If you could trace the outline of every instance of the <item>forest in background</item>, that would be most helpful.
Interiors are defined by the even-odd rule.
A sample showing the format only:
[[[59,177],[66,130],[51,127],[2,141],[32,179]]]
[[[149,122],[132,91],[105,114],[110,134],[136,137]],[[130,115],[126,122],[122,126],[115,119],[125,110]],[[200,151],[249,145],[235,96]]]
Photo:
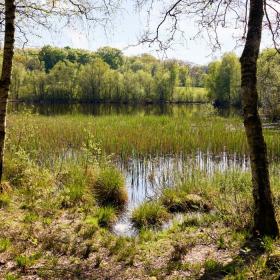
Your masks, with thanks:
[[[240,93],[240,85],[241,81],[240,64],[237,56],[233,53],[227,53],[219,60],[214,61],[206,65],[197,65],[173,59],[160,60],[148,54],[129,57],[116,48],[106,47],[101,48],[95,52],[67,47],[63,48],[45,46],[40,49],[17,50],[14,61],[11,90],[11,99],[27,101],[69,102],[120,103],[142,103],[195,102],[202,103],[211,102],[217,106],[241,106]],[[280,114],[279,104],[277,95],[280,85],[280,56],[271,49],[266,49],[260,55],[258,71],[258,84],[260,96],[259,104],[267,116],[277,119]]]
[[[23,52],[19,50],[15,54],[11,92],[11,99],[17,99],[35,101],[56,101],[105,102],[130,103],[155,103],[173,101],[194,101],[186,99],[187,91],[194,87],[197,101],[206,101],[205,97],[204,84],[205,67],[191,66],[183,62],[175,60],[169,60],[161,61],[150,55],[144,54],[140,56],[130,57],[124,56],[120,50],[109,47],[104,47],[95,52],[68,48],[58,48],[46,46],[41,49],[30,49]]]

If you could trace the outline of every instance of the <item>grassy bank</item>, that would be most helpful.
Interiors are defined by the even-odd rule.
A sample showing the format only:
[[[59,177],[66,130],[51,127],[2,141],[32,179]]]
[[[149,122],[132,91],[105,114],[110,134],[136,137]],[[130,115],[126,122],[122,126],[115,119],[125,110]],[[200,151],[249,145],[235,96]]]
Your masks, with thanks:
[[[225,151],[241,154],[248,152],[240,118],[224,118],[216,116],[211,112],[172,116],[146,116],[142,115],[90,117],[86,116],[61,116],[49,117],[26,114],[13,114],[9,116],[7,148],[5,163],[5,183],[1,184],[0,203],[0,257],[1,263],[0,278],[5,280],[26,279],[130,279],[221,279],[278,279],[280,275],[279,261],[280,257],[280,243],[267,238],[252,243],[250,232],[252,225],[252,202],[250,173],[237,169],[224,172],[214,171],[213,175],[189,165],[179,183],[162,190],[155,201],[146,201],[133,211],[131,220],[139,230],[137,235],[128,237],[115,235],[111,229],[127,202],[127,195],[123,177],[112,165],[110,152],[126,157],[135,155],[192,153],[199,149],[219,153]],[[271,179],[277,217],[280,213],[280,165],[275,163],[270,166]],[[265,130],[270,156],[279,156],[279,139],[277,131]]]
[[[100,143],[100,147],[109,154],[113,153],[125,157],[136,155],[144,156],[149,155],[180,154],[193,154],[199,150],[216,154],[224,152],[241,155],[248,153],[245,135],[241,119],[237,117],[225,118],[217,116],[210,112],[195,112],[191,114],[176,116],[158,116],[132,115],[105,116],[99,117],[79,115],[67,115],[51,117],[25,114],[10,114],[8,121],[8,130],[7,153],[11,152],[12,146],[8,143],[16,143],[13,148],[21,146],[25,151],[36,151],[36,156],[40,156],[45,159],[54,155],[62,157],[70,155],[73,150],[83,149],[83,144],[89,142]],[[265,129],[264,133],[268,147],[269,158],[280,156],[280,142],[279,131]]]
[[[0,278],[5,280],[18,279],[130,279],[133,277],[139,279],[214,279],[214,277],[224,277],[228,279],[277,279],[280,274],[277,262],[279,255],[280,244],[269,239],[260,240],[258,246],[248,243],[252,207],[250,183],[250,174],[242,172],[216,173],[210,178],[205,173],[193,170],[193,176],[186,177],[184,184],[172,188],[168,194],[164,191],[158,202],[139,207],[137,216],[144,225],[136,237],[122,237],[114,235],[110,230],[110,225],[116,220],[117,210],[112,206],[101,206],[91,190],[98,175],[92,168],[86,170],[77,166],[64,166],[59,174],[45,168],[41,168],[29,160],[26,166],[26,157],[21,160],[10,161],[6,175],[10,182],[3,184],[0,200],[0,251],[1,265]],[[181,220],[173,222],[167,229],[154,230],[149,227],[151,223],[156,226],[158,214],[164,221],[175,213],[167,207],[166,201],[180,203],[176,197],[178,193],[200,197],[211,205],[211,211],[184,209]],[[277,213],[279,213],[280,198],[279,183],[279,166],[274,166],[271,170]],[[144,220],[147,213],[149,219]]]

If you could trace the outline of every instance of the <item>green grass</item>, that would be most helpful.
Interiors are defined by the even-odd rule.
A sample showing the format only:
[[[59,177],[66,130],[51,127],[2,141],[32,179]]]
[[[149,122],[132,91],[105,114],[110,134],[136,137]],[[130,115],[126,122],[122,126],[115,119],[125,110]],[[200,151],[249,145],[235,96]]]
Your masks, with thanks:
[[[39,276],[41,272],[47,273],[46,279],[72,277],[84,278],[99,275],[105,279],[108,271],[116,273],[115,268],[122,268],[117,272],[122,278],[124,270],[129,271],[128,277],[146,278],[154,276],[161,280],[181,273],[184,268],[196,279],[202,268],[210,274],[220,270],[227,271],[233,277],[227,279],[246,279],[255,274],[261,279],[273,279],[266,276],[274,274],[274,259],[266,264],[265,260],[276,254],[280,247],[279,240],[262,239],[262,245],[265,252],[258,261],[253,262],[244,268],[241,264],[233,264],[230,271],[213,255],[198,264],[184,263],[185,256],[197,245],[210,244],[220,254],[232,250],[233,258],[237,255],[249,234],[253,216],[251,180],[250,172],[237,169],[224,172],[216,171],[211,175],[192,166],[186,166],[185,177],[172,189],[165,189],[161,198],[156,201],[146,202],[133,211],[132,222],[140,229],[139,236],[128,238],[117,238],[109,229],[116,220],[119,211],[115,208],[127,200],[123,178],[117,169],[111,168],[112,164],[106,153],[114,153],[125,158],[139,156],[194,153],[198,150],[211,151],[216,154],[225,151],[239,154],[248,153],[241,118],[224,118],[215,116],[212,111],[206,113],[196,112],[172,116],[145,116],[141,114],[133,116],[106,116],[102,117],[76,116],[48,117],[24,114],[13,114],[9,116],[9,122],[5,174],[9,186],[1,195],[3,203],[0,213],[1,226],[0,231],[2,238],[0,242],[1,257],[6,262],[13,260],[16,265],[12,272],[20,277]],[[277,215],[279,218],[280,208],[280,189],[279,164],[275,163],[270,166],[271,182]],[[270,158],[280,155],[278,131],[265,130],[265,136],[268,143]],[[152,230],[172,218],[170,212],[187,211],[183,216],[182,222],[176,222],[166,230]],[[202,207],[207,201],[214,210],[209,213],[193,213],[188,211]],[[0,278],[15,279],[8,266],[3,266]],[[83,272],[93,273],[84,277]],[[203,203],[198,199],[195,195],[203,198]],[[190,197],[195,198],[188,205]],[[180,249],[181,244],[188,245]],[[39,255],[38,248],[43,251]]]
[[[109,206],[105,206],[107,207],[102,207],[97,209],[96,213],[98,225],[101,227],[110,227],[116,222],[117,218],[116,212],[114,208]]]
[[[134,155],[144,156],[149,155],[180,154],[192,154],[200,150],[204,153],[208,151],[217,154],[225,151],[231,154],[235,153],[239,155],[248,154],[248,148],[241,118],[237,117],[225,118],[214,115],[212,111],[201,111],[175,116],[118,115],[97,117],[81,115],[69,115],[49,117],[45,116],[17,114],[11,114],[8,119],[7,153],[14,154],[21,147],[36,160],[53,162],[53,158],[63,159],[70,156],[75,150],[75,158],[84,148],[84,143],[88,142],[90,134],[95,143],[99,143],[100,148],[108,154],[114,153],[125,158]],[[268,154],[270,158],[280,156],[280,142],[279,131],[265,129],[264,133],[268,147]],[[79,160],[85,161],[84,157]]]
[[[120,171],[115,168],[111,167],[105,167],[104,169],[100,170],[96,180],[92,185],[92,189],[95,197],[98,203],[103,206],[113,206],[117,208],[123,208],[125,204],[126,204],[128,200],[128,196],[127,191],[125,186],[125,182],[124,178],[120,172]]]
[[[131,219],[134,226],[140,229],[142,228],[157,227],[161,225],[166,221],[168,220],[170,216],[166,210],[160,203],[155,201],[150,201],[152,202],[146,202],[142,203],[139,207],[133,210],[132,217]]]
[[[189,194],[179,189],[173,188],[166,188],[163,192],[160,198],[161,203],[171,212],[179,212],[194,211],[198,211],[207,212],[211,210],[211,208],[210,204],[206,202],[203,198],[197,195],[193,194]]]
[[[6,251],[11,245],[11,241],[9,239],[5,238],[0,238],[0,253],[2,253]]]

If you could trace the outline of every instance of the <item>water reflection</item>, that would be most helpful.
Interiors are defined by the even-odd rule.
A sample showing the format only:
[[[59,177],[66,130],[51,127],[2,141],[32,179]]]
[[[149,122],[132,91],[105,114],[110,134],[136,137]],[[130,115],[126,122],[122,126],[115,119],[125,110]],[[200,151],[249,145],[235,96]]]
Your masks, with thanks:
[[[172,156],[141,158],[134,158],[124,162],[120,161],[116,163],[126,177],[126,183],[129,195],[129,201],[127,211],[119,220],[113,229],[117,234],[124,235],[131,235],[135,233],[129,218],[132,210],[144,201],[157,196],[163,188],[173,186],[180,183],[188,176],[192,176],[192,170],[200,170],[206,172],[210,176],[217,171],[224,172],[230,170],[239,170],[246,171],[249,167],[249,159],[245,156],[240,158],[235,155],[230,156],[225,152],[219,155],[214,155],[210,153],[205,154],[199,151],[193,156]]]
[[[31,113],[49,116],[71,114],[73,115],[80,114],[100,116],[107,115],[133,115],[137,114],[148,115],[181,115],[183,116],[189,114],[203,113],[206,111],[212,111],[216,114],[227,117],[234,115],[239,114],[239,110],[232,108],[215,109],[209,104],[156,104],[139,105],[117,104],[68,104],[46,103],[42,104],[38,103],[34,104],[18,103],[9,103],[8,112],[21,112],[25,110],[31,111]]]

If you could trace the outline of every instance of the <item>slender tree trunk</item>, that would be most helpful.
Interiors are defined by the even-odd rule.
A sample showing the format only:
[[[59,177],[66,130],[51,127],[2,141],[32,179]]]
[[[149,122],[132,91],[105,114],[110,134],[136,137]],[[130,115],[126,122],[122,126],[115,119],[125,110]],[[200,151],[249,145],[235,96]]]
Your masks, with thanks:
[[[261,41],[262,25],[264,13],[263,7],[264,3],[263,0],[250,0],[250,11],[249,16],[248,29],[245,46],[240,60],[241,64],[242,81],[241,84],[241,96],[244,118],[244,123],[250,154],[252,177],[254,204],[255,202],[254,213],[254,233],[261,236],[268,235],[274,237],[278,236],[279,232],[272,200],[272,196],[270,186],[266,144],[263,137],[262,126],[257,106],[258,105],[257,80],[257,61],[259,54],[259,50]]]
[[[8,95],[11,82],[12,64],[14,52],[15,30],[15,9],[16,9],[15,5],[14,0],[5,0],[5,29],[4,48],[2,70],[0,82],[0,181],[2,180],[3,170],[3,164],[5,143],[6,123],[7,103],[8,99]]]

